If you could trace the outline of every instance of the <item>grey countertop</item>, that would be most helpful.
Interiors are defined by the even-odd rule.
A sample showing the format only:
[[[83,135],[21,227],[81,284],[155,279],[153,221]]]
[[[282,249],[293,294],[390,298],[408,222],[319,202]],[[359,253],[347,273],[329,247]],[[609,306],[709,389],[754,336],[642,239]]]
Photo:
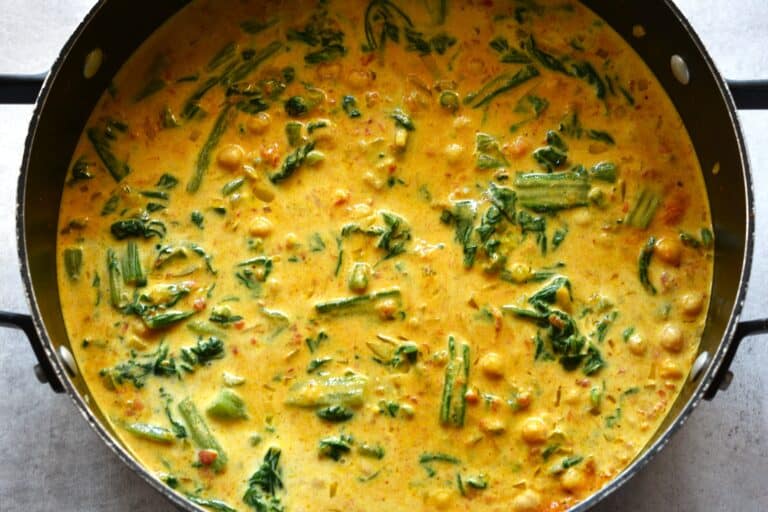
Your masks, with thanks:
[[[5,329],[0,332],[0,487],[0,511],[172,510],[168,504],[115,457],[88,427],[67,397],[54,395],[47,386],[38,385],[32,371],[35,360],[22,334]],[[640,512],[673,511],[730,511],[755,512],[768,510],[768,336],[746,339],[732,367],[735,377],[732,386],[709,403],[702,403],[679,433],[648,467],[596,509],[602,512],[624,509]],[[677,0],[725,75],[730,78],[768,78],[768,0]],[[0,0],[0,73],[44,71],[94,0]],[[9,242],[0,246],[0,310],[27,311],[16,259],[14,213],[16,182],[31,106],[0,106],[0,239]],[[754,266],[743,317],[751,320],[768,314],[768,111],[740,112],[753,166],[757,220],[757,230]]]

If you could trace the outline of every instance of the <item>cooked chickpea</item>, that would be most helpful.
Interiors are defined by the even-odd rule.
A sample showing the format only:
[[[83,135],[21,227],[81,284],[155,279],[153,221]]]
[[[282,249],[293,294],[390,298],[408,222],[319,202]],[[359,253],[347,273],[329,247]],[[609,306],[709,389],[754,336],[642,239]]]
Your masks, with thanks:
[[[528,489],[515,496],[511,503],[512,510],[516,512],[533,512],[540,509],[541,503],[541,499],[538,493],[532,490]]]
[[[680,263],[682,251],[682,247],[679,241],[674,238],[660,238],[655,245],[655,254],[659,259],[672,266],[678,266]]]
[[[299,240],[298,236],[294,233],[290,232],[286,234],[285,239],[285,244],[287,248],[294,248],[299,245]]]
[[[679,379],[683,376],[683,372],[679,364],[674,361],[670,359],[665,359],[661,364],[659,371],[660,376],[665,379],[671,379],[675,380]]]
[[[686,316],[693,317],[698,315],[702,310],[704,302],[704,296],[699,293],[686,293],[679,300],[681,309]]]
[[[520,263],[514,263],[509,267],[510,275],[513,281],[517,283],[522,283],[529,279],[532,275],[532,271],[530,266]]]
[[[464,150],[463,145],[452,143],[447,145],[444,151],[446,157],[447,163],[454,164],[459,162],[463,154]]]
[[[505,432],[506,428],[506,423],[502,418],[494,417],[488,417],[480,420],[480,429],[488,434],[499,435]]]
[[[504,373],[504,365],[501,356],[495,352],[489,352],[482,357],[478,363],[481,370],[487,377],[495,379],[502,377]]]
[[[585,481],[583,473],[579,468],[571,467],[564,471],[561,477],[560,482],[563,489],[569,492],[576,492],[584,487]]]
[[[684,346],[684,339],[682,331],[679,327],[673,324],[666,324],[661,330],[659,336],[662,347],[671,352],[678,352],[682,350]]]
[[[352,70],[347,76],[347,82],[350,87],[355,90],[361,90],[368,87],[371,81],[372,77],[370,72],[366,70]]]
[[[547,435],[547,429],[546,425],[542,419],[538,417],[529,417],[523,424],[521,432],[524,440],[530,444],[538,444],[546,441]]]
[[[261,112],[253,116],[249,116],[247,125],[247,129],[251,132],[255,134],[261,134],[265,132],[271,123],[271,119],[269,114],[265,112]]]
[[[275,199],[275,194],[273,189],[265,182],[258,182],[254,183],[251,189],[254,196],[262,201],[266,202],[270,202]]]
[[[375,308],[380,318],[384,320],[389,320],[393,319],[397,310],[397,304],[395,300],[391,299],[386,299],[381,301],[377,304]]]
[[[267,217],[258,216],[252,220],[250,227],[249,232],[252,236],[256,236],[261,237],[268,236],[273,230],[273,226],[271,221]]]
[[[647,346],[646,342],[642,336],[636,333],[634,333],[628,338],[627,343],[628,348],[631,353],[637,356],[641,356],[646,353]]]
[[[345,203],[349,200],[350,196],[349,190],[340,188],[335,190],[333,194],[332,199],[334,205],[339,205]]]
[[[458,116],[454,119],[453,124],[454,128],[462,128],[467,126],[471,124],[471,122],[472,122],[470,118],[466,116]]]
[[[219,151],[217,155],[217,161],[220,166],[230,170],[235,170],[241,166],[245,155],[245,152],[241,146],[236,144],[228,144]]]

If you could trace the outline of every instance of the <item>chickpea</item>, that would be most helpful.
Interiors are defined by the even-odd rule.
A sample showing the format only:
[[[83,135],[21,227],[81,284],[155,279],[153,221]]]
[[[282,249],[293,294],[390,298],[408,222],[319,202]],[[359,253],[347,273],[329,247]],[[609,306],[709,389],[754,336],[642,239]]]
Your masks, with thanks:
[[[290,249],[295,247],[299,245],[299,240],[298,236],[294,233],[290,232],[286,234],[285,239],[285,243],[286,247]]]
[[[456,143],[452,143],[447,145],[444,151],[448,163],[453,164],[459,162],[462,156],[465,148],[461,145]]]
[[[273,225],[269,219],[265,217],[260,216],[253,219],[251,223],[249,231],[251,236],[255,236],[262,237],[267,236],[271,233],[273,229]]]
[[[478,363],[482,372],[488,377],[493,379],[497,379],[503,376],[504,372],[504,365],[501,356],[495,352],[489,352],[482,357]]]
[[[634,333],[628,338],[627,343],[628,348],[631,353],[637,356],[641,356],[645,354],[647,347],[646,342],[643,337],[636,333]]]
[[[368,87],[372,79],[372,76],[370,72],[366,70],[352,70],[347,76],[347,82],[350,87],[354,90],[362,90]]]
[[[680,299],[680,305],[683,312],[686,316],[693,317],[697,316],[702,310],[704,302],[704,296],[699,293],[686,293]]]
[[[517,136],[510,144],[506,145],[504,149],[511,157],[516,158],[520,158],[527,154],[528,154],[531,145],[529,140],[522,136]]]
[[[334,205],[339,205],[345,203],[349,200],[350,196],[349,190],[340,188],[334,191],[333,196],[333,201],[332,201]]]
[[[542,419],[534,416],[527,419],[523,424],[521,432],[524,440],[530,444],[538,444],[546,441],[547,435],[547,429],[546,425]]]
[[[516,512],[533,512],[540,509],[541,503],[541,499],[538,493],[532,490],[528,489],[515,496],[511,503],[512,510]]]
[[[684,346],[684,339],[682,331],[677,325],[671,324],[666,324],[661,330],[659,336],[662,347],[671,352],[680,352]]]
[[[389,320],[393,319],[397,310],[397,304],[395,300],[391,299],[387,299],[381,301],[377,304],[375,308],[379,316],[383,320]]]
[[[454,128],[462,128],[467,126],[471,124],[471,122],[472,122],[470,118],[466,116],[458,116],[454,119],[453,124]]]
[[[569,468],[562,474],[560,482],[563,489],[569,492],[576,492],[583,488],[585,483],[582,471],[574,467]]]
[[[446,490],[442,490],[435,492],[432,496],[435,508],[439,509],[443,509],[447,508],[450,504],[452,500],[451,493]]]
[[[671,359],[665,359],[661,364],[659,371],[660,376],[665,379],[670,379],[675,380],[679,379],[683,376],[683,372],[679,364]]]
[[[243,161],[245,154],[245,152],[241,146],[236,144],[228,144],[219,151],[217,157],[217,161],[220,166],[230,170],[234,170],[240,167]]]
[[[251,132],[255,134],[261,134],[265,132],[271,123],[271,119],[268,113],[264,112],[260,112],[254,116],[250,116],[247,125],[247,129]]]
[[[655,245],[655,253],[658,258],[668,264],[674,266],[678,266],[680,263],[682,251],[682,247],[679,241],[674,238],[660,238]]]
[[[480,420],[479,426],[481,430],[489,434],[499,435],[505,432],[507,427],[506,423],[503,419],[496,417],[488,417]]]
[[[264,202],[270,202],[275,199],[275,194],[272,188],[265,182],[259,182],[253,184],[252,189],[253,195],[257,198]]]

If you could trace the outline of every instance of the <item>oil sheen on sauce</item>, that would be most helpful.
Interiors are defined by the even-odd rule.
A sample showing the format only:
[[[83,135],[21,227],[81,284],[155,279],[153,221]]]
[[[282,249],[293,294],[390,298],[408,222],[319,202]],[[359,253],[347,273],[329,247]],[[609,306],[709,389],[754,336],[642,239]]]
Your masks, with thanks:
[[[623,470],[651,438],[684,384],[701,336],[709,300],[713,254],[710,216],[700,166],[680,117],[647,66],[606,23],[575,1],[476,2],[328,1],[264,2],[194,1],[152,35],[119,71],[91,115],[69,167],[59,216],[59,281],[62,309],[76,358],[93,398],[125,445],[157,478],[204,507],[217,511],[564,510],[589,496]]]

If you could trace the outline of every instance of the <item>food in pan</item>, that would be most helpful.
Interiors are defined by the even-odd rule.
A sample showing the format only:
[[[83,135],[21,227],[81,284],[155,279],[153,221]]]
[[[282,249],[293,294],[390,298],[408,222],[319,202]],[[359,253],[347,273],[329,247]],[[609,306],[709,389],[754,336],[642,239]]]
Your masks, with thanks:
[[[563,510],[583,500],[622,471],[654,434],[687,378],[705,321],[711,283],[713,234],[702,174],[684,125],[659,83],[629,45],[591,11],[574,1],[465,2],[333,1],[313,2],[193,2],[158,30],[118,72],[91,115],[69,167],[59,215],[59,293],[76,360],[94,401],[135,456],[169,486],[210,510],[302,511],[307,510]]]

